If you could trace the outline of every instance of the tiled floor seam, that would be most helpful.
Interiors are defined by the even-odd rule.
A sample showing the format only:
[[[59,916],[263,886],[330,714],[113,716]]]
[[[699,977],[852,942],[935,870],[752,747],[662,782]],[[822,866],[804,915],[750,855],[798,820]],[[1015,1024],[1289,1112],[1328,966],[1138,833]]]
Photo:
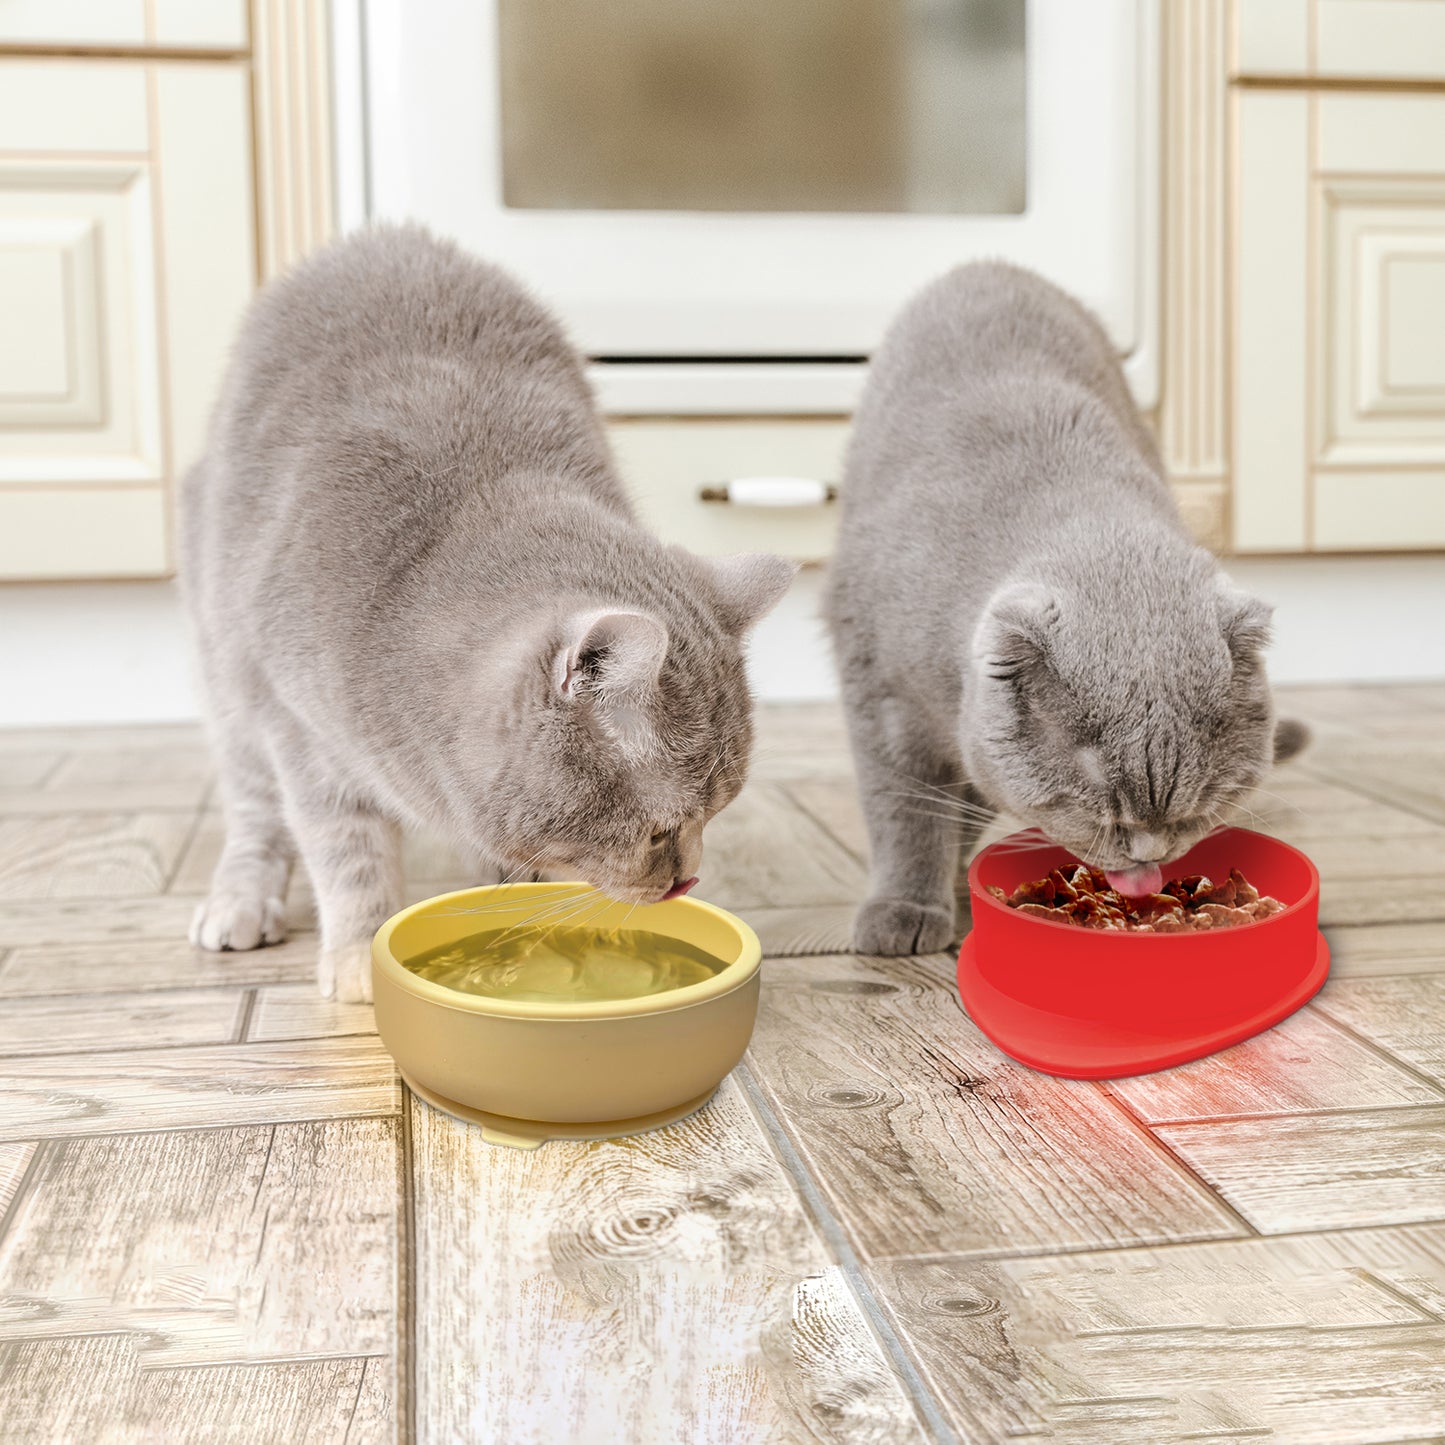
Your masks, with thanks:
[[[905,1390],[924,1431],[939,1445],[969,1445],[948,1421],[942,1407],[903,1338],[894,1327],[885,1305],[876,1297],[859,1256],[791,1138],[746,1061],[734,1072],[752,1112],[765,1132],[804,1207],[835,1260],[874,1337]]]

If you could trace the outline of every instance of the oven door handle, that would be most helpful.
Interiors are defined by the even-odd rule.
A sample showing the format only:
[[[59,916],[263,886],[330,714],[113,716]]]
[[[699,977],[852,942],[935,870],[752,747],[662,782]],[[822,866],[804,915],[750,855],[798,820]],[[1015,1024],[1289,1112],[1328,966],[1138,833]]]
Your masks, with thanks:
[[[835,485],[811,478],[780,476],[756,476],[731,479],[724,483],[705,486],[700,489],[699,499],[705,502],[755,508],[794,508],[819,506],[835,502],[839,491]]]

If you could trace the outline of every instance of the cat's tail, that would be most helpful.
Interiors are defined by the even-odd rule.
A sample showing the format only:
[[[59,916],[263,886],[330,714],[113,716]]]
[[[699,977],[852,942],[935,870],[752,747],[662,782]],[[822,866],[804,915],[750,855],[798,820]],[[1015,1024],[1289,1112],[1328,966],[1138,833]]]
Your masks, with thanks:
[[[1311,740],[1311,733],[1306,724],[1296,719],[1284,718],[1276,722],[1273,750],[1273,760],[1276,764],[1284,762],[1296,756],[1306,748]]]

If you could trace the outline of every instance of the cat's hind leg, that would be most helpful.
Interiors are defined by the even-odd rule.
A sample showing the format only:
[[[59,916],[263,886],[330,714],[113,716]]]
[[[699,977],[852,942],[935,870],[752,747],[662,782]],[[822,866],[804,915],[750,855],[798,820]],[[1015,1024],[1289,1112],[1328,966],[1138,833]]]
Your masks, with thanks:
[[[248,716],[240,715],[218,721],[214,733],[225,834],[223,849],[213,873],[208,897],[195,911],[190,930],[190,942],[210,951],[244,951],[284,941],[286,933],[284,896],[296,851],[285,822],[279,785],[264,741]]]
[[[955,941],[955,881],[961,849],[977,835],[978,825],[962,801],[963,785],[955,763],[910,716],[906,703],[887,697],[879,701],[850,702],[849,720],[860,798],[870,843],[869,892],[854,921],[854,944],[858,952],[892,956],[939,951]]]

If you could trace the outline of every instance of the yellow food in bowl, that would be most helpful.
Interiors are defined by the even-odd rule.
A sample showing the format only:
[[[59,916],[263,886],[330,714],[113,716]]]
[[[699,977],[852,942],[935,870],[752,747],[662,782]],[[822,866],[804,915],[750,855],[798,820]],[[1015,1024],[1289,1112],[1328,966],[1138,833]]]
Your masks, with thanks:
[[[443,946],[405,962],[405,968],[419,977],[468,994],[543,1003],[618,1000],[651,996],[700,983],[718,973],[724,965],[717,957],[683,941],[640,930],[561,927],[520,932],[514,929],[494,930]]]

